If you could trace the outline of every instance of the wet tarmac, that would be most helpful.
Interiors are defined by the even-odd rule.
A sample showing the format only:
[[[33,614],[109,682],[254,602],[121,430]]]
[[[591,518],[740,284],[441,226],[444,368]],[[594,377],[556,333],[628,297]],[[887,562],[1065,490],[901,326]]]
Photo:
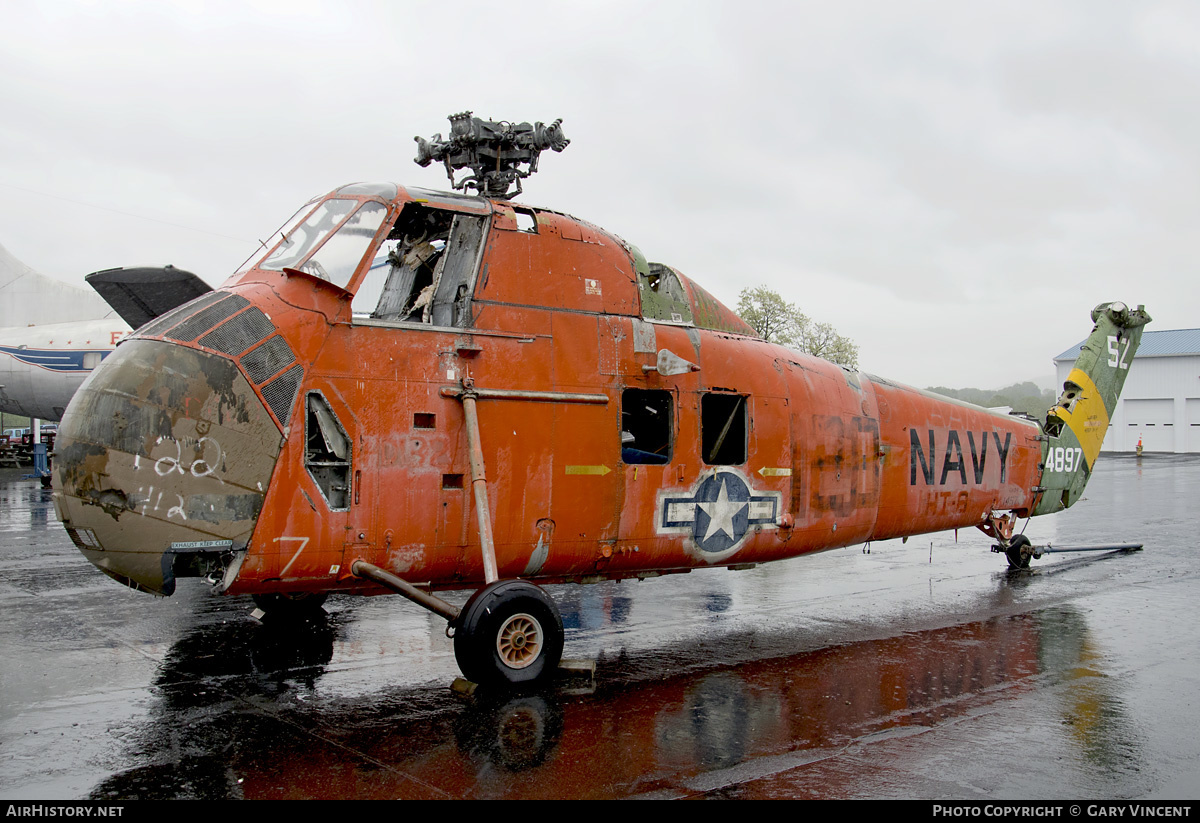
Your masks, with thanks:
[[[256,620],[248,598],[215,598],[199,580],[182,580],[176,596],[160,600],[122,588],[86,563],[55,520],[49,493],[16,470],[0,470],[0,796],[6,799],[207,798],[863,798],[1012,799],[1121,798],[1194,799],[1200,796],[1200,556],[1197,552],[1200,457],[1103,458],[1082,502],[1061,515],[1032,520],[1026,531],[1035,544],[1146,543],[1144,552],[1047,556],[1029,571],[1010,573],[982,534],[972,530],[850,548],[739,572],[711,570],[641,582],[553,587],[567,627],[567,657],[596,660],[595,681],[568,679],[537,695],[462,698],[448,687],[458,674],[443,622],[398,597],[331,598],[320,619],[300,624]]]

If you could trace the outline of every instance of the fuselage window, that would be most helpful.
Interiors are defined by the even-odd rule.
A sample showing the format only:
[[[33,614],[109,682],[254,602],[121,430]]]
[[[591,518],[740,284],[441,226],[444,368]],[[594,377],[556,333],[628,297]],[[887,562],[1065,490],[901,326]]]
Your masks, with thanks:
[[[536,218],[535,214],[531,210],[514,207],[514,217],[519,230],[527,233],[538,234]]]
[[[351,442],[340,422],[324,397],[315,391],[307,395],[305,433],[305,466],[309,474],[322,493],[331,510],[344,510],[349,508],[350,498]]]
[[[716,393],[708,393],[701,397],[701,423],[702,457],[708,465],[740,465],[746,463],[748,420],[747,399],[746,395]]]
[[[662,390],[626,389],[622,395],[621,422],[621,447],[622,461],[627,464],[667,464],[671,456],[673,420],[673,405],[671,392]]]
[[[643,317],[666,322],[691,324],[693,320],[692,311],[682,284],[678,276],[670,267],[657,263],[648,263],[646,272],[639,277],[639,285]]]

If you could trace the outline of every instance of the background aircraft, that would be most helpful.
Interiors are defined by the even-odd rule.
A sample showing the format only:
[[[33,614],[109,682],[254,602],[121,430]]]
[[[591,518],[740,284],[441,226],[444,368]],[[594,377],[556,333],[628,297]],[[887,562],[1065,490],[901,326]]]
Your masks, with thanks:
[[[88,374],[112,351],[121,337],[159,314],[208,291],[210,287],[193,274],[171,267],[102,270],[86,277],[96,291],[79,288],[38,273],[0,246],[0,411],[48,421],[60,421],[69,400]]]

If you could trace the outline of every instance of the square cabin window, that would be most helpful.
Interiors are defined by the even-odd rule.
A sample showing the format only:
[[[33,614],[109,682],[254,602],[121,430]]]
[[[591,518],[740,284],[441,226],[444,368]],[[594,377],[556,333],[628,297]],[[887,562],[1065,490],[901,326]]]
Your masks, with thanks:
[[[748,400],[746,395],[715,393],[708,393],[701,397],[701,416],[702,458],[708,465],[742,465],[747,460]]]
[[[670,461],[672,440],[673,408],[672,396],[669,391],[659,390],[627,389],[622,393],[621,424],[621,449],[622,461],[627,464],[665,464]]]

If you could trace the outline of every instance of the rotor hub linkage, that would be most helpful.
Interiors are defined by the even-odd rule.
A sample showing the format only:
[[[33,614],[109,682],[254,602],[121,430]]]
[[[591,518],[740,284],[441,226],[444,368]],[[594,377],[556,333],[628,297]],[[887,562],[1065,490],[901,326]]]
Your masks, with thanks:
[[[474,117],[470,111],[448,116],[451,124],[448,139],[436,133],[430,141],[415,136],[418,152],[415,162],[425,168],[434,160],[443,162],[453,188],[459,190],[473,189],[482,196],[499,199],[508,199],[522,193],[521,180],[537,171],[539,155],[545,148],[560,152],[571,142],[563,135],[561,117],[548,126],[540,122],[513,124],[506,121],[489,121]],[[473,174],[455,182],[454,171],[468,168]],[[515,191],[509,190],[515,184]]]

